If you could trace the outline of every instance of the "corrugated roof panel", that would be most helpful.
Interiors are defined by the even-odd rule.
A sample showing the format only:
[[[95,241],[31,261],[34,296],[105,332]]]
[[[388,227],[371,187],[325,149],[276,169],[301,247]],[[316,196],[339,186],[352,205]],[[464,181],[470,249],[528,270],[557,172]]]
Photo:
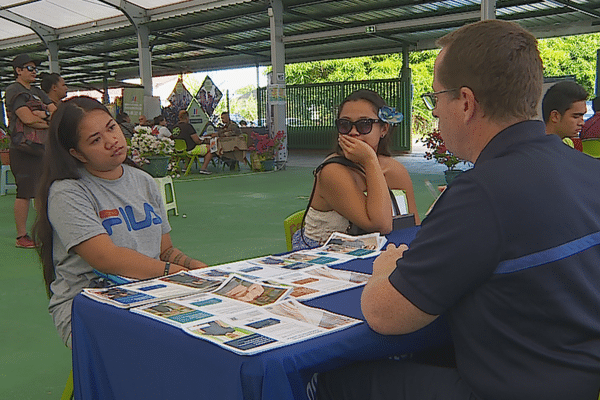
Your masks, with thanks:
[[[31,29],[22,26],[7,20],[3,20],[0,24],[0,41],[2,40],[9,39],[17,37],[29,35],[32,33]]]
[[[71,26],[122,15],[122,13],[114,8],[94,0],[40,0],[34,2],[15,7],[8,9],[12,12],[24,17],[56,29]]]

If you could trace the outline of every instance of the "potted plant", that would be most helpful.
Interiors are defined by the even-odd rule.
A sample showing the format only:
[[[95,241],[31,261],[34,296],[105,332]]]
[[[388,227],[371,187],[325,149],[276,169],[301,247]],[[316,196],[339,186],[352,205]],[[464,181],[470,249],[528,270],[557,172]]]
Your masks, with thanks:
[[[10,138],[0,127],[0,160],[2,165],[10,165],[9,149],[10,145]]]
[[[131,159],[154,177],[163,177],[167,175],[169,167],[169,162],[174,151],[174,141],[169,138],[163,138],[159,139],[151,133],[151,129],[147,127],[140,127],[132,137],[130,148],[129,148]]]
[[[455,168],[460,162],[464,163],[465,160],[458,158],[448,150],[438,129],[432,129],[434,130],[426,134],[420,139],[430,151],[425,151],[425,158],[429,160],[433,159],[440,164],[444,164],[448,169],[444,172],[446,181],[448,184],[458,175],[464,171]]]
[[[284,131],[280,131],[271,139],[268,134],[259,134],[255,132],[251,132],[250,135],[253,145],[247,149],[252,152],[250,157],[253,170],[265,171],[273,169],[275,151],[279,150],[284,138]]]

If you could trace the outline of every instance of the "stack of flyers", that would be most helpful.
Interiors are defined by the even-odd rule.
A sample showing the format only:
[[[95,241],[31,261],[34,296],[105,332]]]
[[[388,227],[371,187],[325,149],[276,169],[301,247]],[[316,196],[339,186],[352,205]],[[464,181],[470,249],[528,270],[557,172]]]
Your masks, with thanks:
[[[388,242],[386,238],[378,233],[374,233],[357,236],[348,235],[337,232],[334,232],[323,246],[317,249],[330,253],[338,253],[359,258],[368,257],[372,257],[378,255],[383,247]]]
[[[155,279],[140,281],[118,286],[106,288],[84,288],[83,294],[95,300],[121,308],[129,308],[156,301],[189,295],[194,293],[211,291],[216,289],[222,283],[219,281],[203,278],[192,275],[186,272],[179,272],[175,274]]]

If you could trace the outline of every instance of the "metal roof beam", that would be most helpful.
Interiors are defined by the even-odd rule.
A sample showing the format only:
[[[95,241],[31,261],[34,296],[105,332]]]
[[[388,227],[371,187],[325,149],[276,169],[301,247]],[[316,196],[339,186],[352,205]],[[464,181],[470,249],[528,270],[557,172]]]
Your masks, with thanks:
[[[223,47],[215,46],[210,46],[199,43],[194,39],[186,37],[181,38],[173,37],[172,34],[156,33],[155,36],[157,37],[161,37],[173,40],[182,41],[189,46],[199,48],[197,49],[215,50],[230,54],[230,55],[241,54],[259,58],[260,59],[268,59],[262,55],[250,52],[243,51],[239,50],[234,50],[224,46]]]
[[[568,0],[545,0],[551,3],[556,4],[560,6],[563,6],[568,8],[582,13],[595,18],[600,18],[600,12],[574,3]]]
[[[310,21],[315,21],[341,29],[345,29],[346,25],[334,22],[329,20],[325,18],[316,18],[300,12],[289,9],[285,12]],[[375,29],[375,31],[369,33],[378,37],[398,42],[406,45],[410,44],[406,42],[381,33],[378,33]]]
[[[447,15],[409,20],[357,27],[303,34],[284,37],[284,44],[308,41],[320,39],[366,34],[373,26],[376,31],[381,31],[401,29],[405,29],[413,27],[462,22],[475,19],[479,19],[481,15],[481,11],[473,11],[475,12],[458,13]]]

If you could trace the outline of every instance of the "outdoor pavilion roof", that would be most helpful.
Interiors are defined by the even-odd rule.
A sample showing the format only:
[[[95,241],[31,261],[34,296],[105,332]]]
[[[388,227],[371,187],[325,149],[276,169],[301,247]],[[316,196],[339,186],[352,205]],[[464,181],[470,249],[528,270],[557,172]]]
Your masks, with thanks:
[[[11,61],[16,54],[25,52],[38,59],[48,60],[47,45],[57,45],[60,72],[70,87],[95,88],[123,86],[122,79],[139,77],[138,41],[133,23],[117,6],[127,10],[138,22],[148,27],[153,76],[271,64],[269,0],[23,0],[0,0],[0,83],[2,89],[13,81]],[[282,0],[286,63],[366,55],[398,53],[405,47],[411,51],[434,48],[435,40],[451,30],[481,18],[481,2],[470,0],[423,1],[419,0]],[[600,31],[600,0],[500,0],[495,3],[497,18],[518,22],[541,38],[595,32]],[[41,68],[48,69],[48,61]]]

